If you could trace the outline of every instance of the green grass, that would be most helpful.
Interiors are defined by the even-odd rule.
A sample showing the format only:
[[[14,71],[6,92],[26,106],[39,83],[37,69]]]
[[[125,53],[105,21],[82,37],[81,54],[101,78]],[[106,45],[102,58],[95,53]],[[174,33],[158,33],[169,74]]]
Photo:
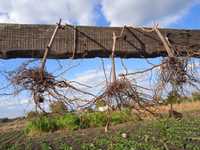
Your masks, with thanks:
[[[74,113],[66,113],[65,115],[49,116],[41,116],[37,118],[30,120],[26,128],[26,133],[49,132],[52,132],[56,130],[63,129],[73,130],[80,129],[95,127],[102,127],[106,125],[107,121],[107,117],[106,112],[87,112],[79,115]],[[133,114],[131,114],[130,110],[126,109],[122,110],[124,111],[120,111],[112,112],[111,117],[111,123],[114,125],[121,123],[122,123],[135,120],[135,118]]]
[[[57,130],[66,128],[70,130],[74,130],[79,128],[80,120],[80,118],[76,115],[72,113],[69,113],[62,116],[41,116],[32,120],[28,122],[26,129],[25,128],[26,133],[46,132],[52,132]]]
[[[97,127],[101,127],[106,125],[107,119],[106,113],[102,112],[93,112],[91,113],[83,113],[81,116],[81,126],[82,128]]]
[[[69,114],[65,114],[64,116],[58,116],[54,118],[57,123],[57,126],[60,128],[66,128],[72,130],[78,129],[80,124],[80,119],[78,115],[71,113],[67,113]]]
[[[118,111],[112,112],[111,117],[111,121],[113,125],[114,125],[126,122],[133,121],[137,121],[138,119],[137,117],[132,114],[130,109],[125,109],[121,111]]]
[[[36,118],[33,120],[29,121],[28,125],[27,123],[26,131],[27,133],[37,131],[44,132],[48,132],[57,130],[59,127],[58,123],[57,123],[58,121],[53,118],[51,118],[46,116],[42,116],[37,118]]]

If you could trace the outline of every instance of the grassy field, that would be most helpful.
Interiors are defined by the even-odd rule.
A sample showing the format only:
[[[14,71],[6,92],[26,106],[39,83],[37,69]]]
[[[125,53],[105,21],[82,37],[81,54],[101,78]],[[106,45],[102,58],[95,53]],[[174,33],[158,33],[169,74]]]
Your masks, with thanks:
[[[173,108],[177,111],[180,112],[187,112],[196,111],[200,110],[200,101],[194,101],[192,102],[185,102],[178,104],[174,104]],[[164,106],[159,106],[159,111],[162,112],[168,112],[170,106],[168,105]]]
[[[6,124],[0,128],[4,127],[4,130],[0,130],[0,149],[4,150],[8,149],[13,150],[19,150],[23,149],[30,150],[34,149],[37,150],[101,150],[167,150],[200,150],[200,102],[195,102],[191,103],[185,103],[174,106],[178,111],[184,110],[183,114],[184,118],[180,120],[170,119],[156,119],[139,121],[133,120],[126,120],[125,123],[118,122],[113,124],[111,128],[108,133],[104,133],[104,129],[98,121],[94,121],[90,121],[91,123],[96,122],[96,127],[93,123],[90,128],[83,129],[77,128],[74,130],[70,130],[65,128],[54,131],[48,130],[48,132],[36,132],[38,133],[33,135],[27,134],[22,125],[16,129],[12,128],[6,129]],[[167,106],[163,106],[162,111],[167,111]],[[115,115],[114,121],[119,120],[115,118],[118,115]],[[97,117],[96,116],[91,119],[92,120]],[[25,125],[26,128],[29,125]],[[126,135],[126,137],[122,136]]]

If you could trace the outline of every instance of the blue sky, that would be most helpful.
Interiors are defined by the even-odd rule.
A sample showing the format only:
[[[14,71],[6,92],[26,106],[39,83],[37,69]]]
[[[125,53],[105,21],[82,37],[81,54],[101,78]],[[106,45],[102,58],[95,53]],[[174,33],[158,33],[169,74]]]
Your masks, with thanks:
[[[32,24],[30,23],[39,24],[55,24],[59,18],[62,18],[64,23],[83,25],[112,26],[121,26],[125,25],[140,26],[152,26],[155,22],[160,24],[161,27],[174,28],[200,29],[200,0],[139,0],[141,1],[133,0],[61,0],[57,1],[53,0],[0,0],[0,23],[23,23]],[[65,78],[69,80],[77,80],[84,83],[94,85],[99,83],[104,79],[103,76],[102,68],[100,59],[96,58],[97,59],[71,60],[64,60],[60,61],[66,68],[71,65],[80,64],[65,74]],[[0,99],[0,117],[14,117],[24,115],[27,111],[31,110],[33,106],[30,101],[31,97],[26,92],[17,97],[5,97],[3,95]],[[149,66],[144,60],[138,59],[127,59],[129,60],[124,60],[129,70],[132,71],[143,69]],[[15,60],[0,60],[0,66],[1,70],[13,70],[25,60],[17,59]],[[56,60],[48,60],[46,68],[51,72],[58,73],[62,70]],[[117,68],[118,72],[122,72],[123,68],[120,63],[120,59],[117,59]],[[110,67],[110,60],[105,58],[105,63],[108,71]],[[8,82],[1,76],[0,84],[4,85]],[[154,63],[159,63],[160,58],[155,59],[149,60]],[[139,84],[143,84],[144,81],[138,80]],[[97,91],[101,89],[101,86],[95,90]]]
[[[186,15],[183,16],[180,20],[175,22],[170,25],[169,26],[169,27],[176,28],[181,28],[196,29],[200,29],[200,6],[199,4],[195,4],[197,5],[192,6]]]

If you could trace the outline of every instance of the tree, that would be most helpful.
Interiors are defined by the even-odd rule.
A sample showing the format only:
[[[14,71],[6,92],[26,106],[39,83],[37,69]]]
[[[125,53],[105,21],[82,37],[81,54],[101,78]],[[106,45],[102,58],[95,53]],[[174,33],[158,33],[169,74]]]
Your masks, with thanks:
[[[192,99],[195,101],[200,101],[200,92],[193,92],[192,95]]]
[[[50,108],[53,114],[54,113],[59,113],[63,114],[68,112],[67,106],[63,103],[65,102],[60,101],[56,101],[50,104]]]
[[[180,95],[176,90],[173,90],[168,94],[167,99],[167,103],[170,104],[170,111],[174,110],[173,109],[173,104],[178,102],[179,101],[181,96]]]
[[[107,105],[105,101],[106,100],[100,99],[98,99],[95,104],[96,104],[97,109],[98,107],[102,107]]]

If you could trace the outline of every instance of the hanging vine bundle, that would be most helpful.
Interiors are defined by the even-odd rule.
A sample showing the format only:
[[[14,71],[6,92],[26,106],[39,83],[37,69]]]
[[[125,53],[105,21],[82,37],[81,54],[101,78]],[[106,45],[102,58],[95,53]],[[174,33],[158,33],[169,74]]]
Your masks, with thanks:
[[[74,91],[83,94],[94,96],[96,96],[92,94],[81,90],[72,85],[70,81],[63,80],[59,81],[58,82],[57,77],[56,77],[49,73],[45,70],[45,66],[48,54],[51,49],[52,46],[56,35],[59,29],[63,29],[63,27],[61,24],[61,19],[60,19],[56,26],[56,27],[48,44],[46,48],[45,47],[44,55],[41,62],[40,67],[32,68],[27,68],[28,64],[24,64],[16,71],[11,73],[11,76],[9,76],[12,85],[15,86],[16,92],[14,93],[18,93],[22,91],[27,90],[31,92],[32,96],[37,108],[37,105],[41,110],[40,104],[47,100],[51,102],[52,100],[63,101],[67,106],[73,105],[77,98],[72,99],[70,95],[74,95],[72,93],[68,94],[68,92],[70,92]]]
[[[163,66],[162,64],[160,70],[161,68],[160,80],[161,80],[165,83],[170,83],[174,85],[181,86],[185,83],[187,82],[187,72],[188,62],[187,58],[171,57],[167,57],[162,60]]]
[[[136,88],[136,87],[133,86],[128,79],[124,78],[119,78],[121,79],[115,80],[116,81],[110,83],[107,87],[104,93],[103,92],[103,97],[107,99],[108,103],[112,103],[110,104],[116,106],[119,108],[130,105],[133,99],[134,100],[139,101],[139,94]]]
[[[107,106],[108,105],[111,108],[115,110],[115,109],[119,109],[120,110],[124,107],[132,108],[138,112],[143,111],[141,110],[147,111],[151,111],[147,108],[153,106],[153,102],[151,99],[150,95],[144,93],[138,90],[138,88],[143,88],[131,83],[127,78],[123,77],[121,77],[121,78],[114,81],[107,85],[107,86],[102,94],[99,97],[98,96],[96,101],[101,100],[103,100]]]
[[[23,70],[21,69],[16,72],[15,73],[11,75],[11,83],[17,87],[26,90],[28,90],[39,93],[44,93],[44,92],[49,90],[50,88],[56,84],[56,81],[53,75],[49,73],[44,70],[40,70],[39,68],[33,68],[29,69],[25,68]]]
[[[41,109],[40,104],[44,102],[45,101],[51,102],[56,101],[63,101],[66,105],[71,107],[75,102],[75,101],[70,94],[67,94],[67,92],[73,92],[94,96],[93,94],[81,90],[72,85],[70,81],[62,80],[60,81],[56,79],[57,78],[50,73],[49,74],[46,70],[42,70],[39,68],[28,68],[23,65],[16,71],[11,73],[9,79],[11,83],[14,87],[17,94],[23,91],[28,91],[32,94],[33,100],[37,107]]]

